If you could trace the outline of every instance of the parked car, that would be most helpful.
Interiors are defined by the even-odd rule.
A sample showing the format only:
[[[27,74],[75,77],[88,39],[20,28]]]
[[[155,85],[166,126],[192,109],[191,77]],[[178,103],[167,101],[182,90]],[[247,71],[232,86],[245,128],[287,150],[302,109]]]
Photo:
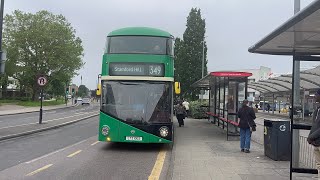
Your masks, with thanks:
[[[75,101],[75,103],[82,104],[82,100],[83,101],[81,97],[78,97]]]
[[[90,105],[91,99],[88,97],[86,97],[82,99],[82,105],[86,104]]]

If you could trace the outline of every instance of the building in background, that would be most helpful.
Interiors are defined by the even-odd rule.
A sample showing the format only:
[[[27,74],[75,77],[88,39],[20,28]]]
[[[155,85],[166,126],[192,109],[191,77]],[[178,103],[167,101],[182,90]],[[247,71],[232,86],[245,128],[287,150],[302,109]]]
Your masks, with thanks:
[[[274,75],[271,70],[271,68],[263,66],[259,66],[261,67],[258,69],[245,69],[237,70],[235,71],[248,72],[252,73],[252,76],[248,78],[248,83],[255,82],[262,80],[266,80],[272,77],[274,77]],[[248,101],[253,102],[255,102],[259,96],[260,95],[259,91],[253,90],[255,89],[248,88]]]
[[[78,86],[76,84],[72,84],[71,86],[70,84],[68,91],[70,96],[71,95],[72,96],[73,94],[74,96],[77,95],[78,90]]]
[[[223,70],[221,71],[226,71],[243,72],[247,72],[252,73],[252,76],[248,77],[248,83],[252,82],[256,82],[261,80],[265,80],[269,78],[276,76],[272,73],[271,68],[263,66],[260,66],[259,69],[248,69],[230,70]],[[259,96],[260,95],[259,91],[253,90],[255,89],[248,88],[248,101],[253,102],[255,102]],[[209,99],[209,92],[210,91],[206,90],[204,96],[203,94],[203,99]],[[199,96],[199,100],[200,98],[202,96]]]

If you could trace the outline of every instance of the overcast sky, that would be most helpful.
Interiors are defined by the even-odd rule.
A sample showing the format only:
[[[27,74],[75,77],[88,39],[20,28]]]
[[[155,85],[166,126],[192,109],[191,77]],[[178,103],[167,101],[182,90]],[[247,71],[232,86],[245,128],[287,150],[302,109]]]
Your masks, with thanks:
[[[248,53],[248,48],[254,44],[280,25],[293,15],[293,8],[294,0],[90,0],[40,0],[5,0],[5,14],[10,13],[17,9],[27,12],[34,13],[41,10],[47,10],[55,14],[63,14],[76,30],[78,35],[83,41],[85,66],[79,71],[79,75],[73,79],[73,83],[80,85],[80,74],[83,78],[83,84],[90,89],[96,89],[97,77],[101,70],[101,63],[106,36],[109,32],[118,28],[133,26],[148,26],[162,29],[168,31],[176,37],[181,37],[186,27],[186,18],[192,7],[197,7],[202,9],[202,17],[206,19],[206,30],[208,49],[208,71],[225,70],[250,69],[259,68],[260,65],[270,67],[274,73],[284,73],[291,72],[292,62],[290,57],[284,57],[252,54]],[[301,5],[302,9],[306,6],[313,0],[302,0]]]

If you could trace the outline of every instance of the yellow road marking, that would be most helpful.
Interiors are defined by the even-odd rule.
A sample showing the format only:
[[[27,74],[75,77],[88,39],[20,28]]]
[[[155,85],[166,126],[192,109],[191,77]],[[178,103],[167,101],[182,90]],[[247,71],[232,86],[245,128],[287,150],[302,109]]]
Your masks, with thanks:
[[[149,177],[148,176],[148,180],[159,180],[162,169],[166,155],[166,151],[162,149],[159,153],[156,160],[155,164]]]
[[[95,142],[90,145],[92,146],[96,144],[100,142],[98,141]]]
[[[72,157],[81,152],[83,150],[79,150],[67,156],[68,157]]]
[[[42,171],[52,166],[54,164],[49,164],[47,165],[32,172],[26,175],[27,176],[31,176],[40,172],[41,171]]]

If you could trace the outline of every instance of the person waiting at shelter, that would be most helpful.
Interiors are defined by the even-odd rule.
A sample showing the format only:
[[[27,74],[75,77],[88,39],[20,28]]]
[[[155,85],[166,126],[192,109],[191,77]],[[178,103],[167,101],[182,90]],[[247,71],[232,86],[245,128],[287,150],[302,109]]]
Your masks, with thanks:
[[[313,114],[313,122],[312,127],[310,131],[309,135],[307,139],[308,143],[314,146],[314,153],[316,164],[316,165],[318,172],[318,179],[320,180],[320,105],[319,107],[320,99],[320,89],[316,92],[315,96],[315,100],[318,106],[315,110]]]
[[[242,106],[239,110],[238,112],[238,116],[240,119],[239,125],[240,131],[240,144],[241,152],[250,153],[251,134],[251,132],[256,130],[256,125],[254,121],[254,119],[256,119],[255,113],[253,109],[253,108],[248,106],[248,100],[244,99],[243,102]]]
[[[270,104],[267,104],[267,110],[269,114],[270,108]]]
[[[188,102],[184,99],[183,103],[181,104],[185,107],[186,111],[186,117],[188,117],[189,113],[189,102]]]
[[[176,107],[176,115],[179,125],[179,127],[184,126],[184,120],[186,113],[185,107],[182,105],[182,101],[180,101]]]

